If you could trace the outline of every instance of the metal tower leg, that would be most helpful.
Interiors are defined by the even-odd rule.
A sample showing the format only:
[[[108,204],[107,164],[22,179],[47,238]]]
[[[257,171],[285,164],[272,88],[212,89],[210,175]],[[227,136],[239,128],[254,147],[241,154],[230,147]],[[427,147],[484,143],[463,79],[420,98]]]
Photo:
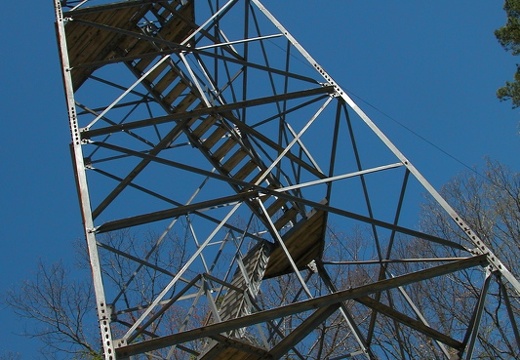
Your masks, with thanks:
[[[506,341],[510,350],[520,340],[513,298],[520,295],[520,283],[485,243],[469,227],[389,139],[259,0],[132,0],[126,1],[90,0],[71,2],[55,1],[57,31],[72,142],[72,155],[92,273],[105,359],[245,359],[443,358],[470,357],[486,348],[481,332],[498,336],[504,330],[493,328],[493,314],[503,314],[512,337]],[[427,193],[455,223],[466,238],[461,240],[428,233],[416,225],[422,193]],[[449,310],[434,289],[443,289],[443,296],[453,296],[453,305],[462,315],[445,322]],[[459,284],[475,290],[462,296],[456,291]]]

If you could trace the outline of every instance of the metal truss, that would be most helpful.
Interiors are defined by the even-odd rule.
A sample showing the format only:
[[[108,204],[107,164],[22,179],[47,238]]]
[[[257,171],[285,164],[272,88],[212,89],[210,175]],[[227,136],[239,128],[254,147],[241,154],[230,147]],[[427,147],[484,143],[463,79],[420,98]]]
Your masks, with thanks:
[[[480,238],[464,222],[389,139],[258,0],[201,0],[55,1],[57,30],[72,141],[71,148],[92,272],[105,359],[223,359],[468,358],[482,347],[482,336],[497,336],[486,319],[490,310],[500,312],[505,325],[497,331],[511,331],[513,347],[518,348],[519,339],[515,316],[520,284]],[[466,235],[464,241],[426,233],[417,226],[420,201],[424,192],[434,199]],[[467,288],[461,316],[447,323],[444,309],[434,306],[441,291],[458,286]]]

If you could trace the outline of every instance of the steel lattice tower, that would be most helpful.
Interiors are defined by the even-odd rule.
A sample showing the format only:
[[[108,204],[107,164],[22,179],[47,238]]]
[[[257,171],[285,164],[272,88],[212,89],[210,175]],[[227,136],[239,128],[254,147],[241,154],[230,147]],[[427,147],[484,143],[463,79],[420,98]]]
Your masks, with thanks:
[[[72,156],[92,273],[105,359],[262,359],[425,358],[426,354],[447,359],[469,358],[481,345],[481,336],[493,336],[493,332],[481,333],[489,306],[502,312],[503,327],[518,349],[519,337],[513,308],[520,291],[520,283],[362,110],[258,0],[195,0],[55,1],[56,22],[72,142]],[[464,239],[453,239],[427,233],[418,227],[419,194],[426,192],[459,227]],[[447,327],[432,295],[426,290],[467,284],[470,279],[473,285],[464,305],[465,318]]]

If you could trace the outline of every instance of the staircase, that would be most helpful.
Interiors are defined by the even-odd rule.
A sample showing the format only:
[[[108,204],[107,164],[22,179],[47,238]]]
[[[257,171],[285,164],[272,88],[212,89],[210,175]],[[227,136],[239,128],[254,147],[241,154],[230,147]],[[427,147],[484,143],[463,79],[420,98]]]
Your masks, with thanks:
[[[270,174],[261,179],[267,170],[267,166],[248,144],[246,136],[237,131],[232,121],[221,114],[209,114],[204,116],[191,118],[186,121],[184,131],[193,146],[199,149],[220,174],[235,180],[249,184],[258,184],[273,189],[281,187],[276,178]],[[294,271],[280,245],[265,241],[254,245],[241,260],[222,298],[219,312],[220,322],[248,315],[252,310],[249,298],[254,299],[257,295],[263,279],[289,273]],[[290,202],[281,197],[269,196],[261,196],[261,200],[276,230],[285,234],[281,237],[297,265],[301,270],[314,259],[321,257],[326,220],[326,213],[316,209],[305,215],[298,204]],[[167,113],[176,114],[205,108],[205,102],[195,86],[189,81],[171,61],[167,59],[144,78],[143,83],[154,98]],[[213,340],[208,344],[199,359],[234,359],[258,359],[266,352],[247,341],[245,329],[240,329],[227,334],[225,339]],[[148,68],[161,59],[158,57],[139,59],[129,64],[136,77],[142,77]],[[258,203],[248,202],[249,207],[262,218],[262,211]],[[237,192],[246,191],[246,186],[229,183]],[[173,36],[187,32],[178,30],[169,32]]]
[[[68,46],[74,90],[78,89],[98,69],[107,63],[124,61],[137,80],[143,78],[142,83],[151,97],[169,114],[185,114],[194,110],[201,110],[207,107],[202,95],[191,81],[170,58],[164,59],[165,55],[170,54],[183,47],[178,45],[195,29],[194,2],[166,1],[162,2],[128,2],[127,6],[115,7],[109,5],[75,11],[69,15],[74,20],[66,24],[69,42]],[[282,187],[274,175],[266,173],[268,168],[248,142],[247,135],[236,130],[231,114],[209,114],[202,116],[195,116],[185,121],[183,131],[193,146],[197,148],[220,174],[234,180],[229,183],[236,192],[247,191],[251,185],[259,185],[273,190]],[[241,260],[227,291],[223,296],[219,313],[220,320],[224,321],[250,314],[252,310],[248,297],[256,298],[263,279],[289,273],[293,270],[280,244],[263,241],[253,246]],[[277,196],[263,195],[260,200],[291,255],[298,268],[302,269],[312,260],[321,257],[326,223],[326,211],[315,209],[306,214],[300,205]],[[246,330],[240,329],[208,346],[201,359],[256,359],[266,355],[265,350],[256,347],[243,340]],[[247,204],[262,220],[265,215],[258,203],[251,201]],[[119,32],[110,31],[106,28],[120,28]],[[148,22],[152,13],[157,21]]]

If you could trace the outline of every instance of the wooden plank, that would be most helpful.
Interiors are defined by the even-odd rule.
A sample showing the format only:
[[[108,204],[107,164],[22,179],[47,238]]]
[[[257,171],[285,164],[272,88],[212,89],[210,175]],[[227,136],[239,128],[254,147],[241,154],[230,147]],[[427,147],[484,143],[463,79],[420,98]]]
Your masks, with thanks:
[[[157,83],[153,86],[153,90],[158,94],[161,95],[165,89],[167,89],[179,75],[175,72],[171,70],[170,70],[163,74],[163,75],[161,79],[156,82]],[[183,90],[187,87],[185,86],[184,86]]]
[[[176,99],[188,88],[188,85],[183,81],[179,81],[170,91],[166,96],[165,94],[163,101],[169,105],[173,104]]]
[[[236,140],[232,137],[229,137],[212,155],[215,160],[219,162],[223,159],[226,154],[237,144]]]
[[[299,212],[295,207],[291,207],[282,214],[274,223],[275,229],[279,230],[289,223],[290,221],[294,221],[296,217]]]
[[[157,35],[158,38],[170,41],[173,43],[180,43],[193,30],[191,26],[187,24],[182,18],[183,17],[193,20],[193,6],[191,1],[187,5],[182,7],[179,11],[179,16],[173,16],[167,23],[162,26]],[[128,47],[129,55],[134,56],[141,54],[149,53],[158,50],[158,47],[153,42],[139,41]]]
[[[200,139],[215,123],[217,119],[213,116],[208,116],[206,119],[202,120],[200,124],[193,131],[193,135]]]
[[[198,98],[199,97],[192,93],[194,92],[190,92],[190,93],[186,95],[182,101],[176,106],[175,107],[176,112],[182,112],[186,111],[189,106],[195,102]]]
[[[284,199],[279,197],[270,205],[266,209],[269,216],[273,216],[275,213],[281,209],[284,204],[285,206],[286,200]]]
[[[224,171],[228,173],[232,170],[249,154],[244,148],[240,148],[237,152],[230,157],[229,158],[222,166]]]
[[[258,243],[251,247],[242,260],[243,268],[239,267],[236,268],[231,281],[231,285],[227,289],[221,299],[221,306],[219,310],[220,319],[224,321],[247,315],[251,313],[251,306],[246,300],[246,293],[252,294],[253,297],[256,296],[259,290],[272,248],[272,244],[266,241]],[[231,333],[235,336],[243,336],[244,330],[238,329]]]
[[[218,340],[211,343],[206,351],[197,358],[200,360],[256,360],[264,359],[267,354],[267,350],[260,348],[249,343],[244,340],[227,337],[221,335],[213,337]]]
[[[158,32],[157,38],[169,41],[173,43],[181,43],[184,38],[192,32],[193,28],[185,22],[182,18],[188,18],[189,20],[193,20],[193,6],[191,1],[188,5],[182,7],[179,11],[179,16],[176,15],[170,18],[162,27]],[[166,45],[156,45],[152,42],[141,40],[129,47],[129,55],[133,56],[147,53],[159,50],[159,48]]]
[[[147,81],[151,83],[167,68],[169,67],[169,62],[167,61],[163,61],[160,65],[155,68],[145,79]],[[134,67],[139,73],[143,73],[144,69],[150,64],[155,61],[159,61],[160,57],[152,58],[154,57],[146,57],[142,59],[141,59],[138,64]],[[141,69],[141,68],[142,66],[145,66]],[[144,64],[147,63],[149,64]]]
[[[163,7],[161,3],[155,3],[153,7],[153,10],[156,15],[161,23],[164,23],[172,13],[167,9],[164,7]],[[172,4],[174,6],[178,4]]]
[[[106,60],[115,55],[116,45],[123,41],[125,35],[83,24],[78,20],[83,20],[91,22],[125,29],[126,30],[133,30],[137,28],[137,24],[133,19],[142,15],[146,12],[148,7],[141,6],[140,8],[132,8],[112,9],[101,12],[89,13],[82,15],[73,14],[77,20],[67,23],[66,27],[69,58],[73,67],[72,74],[75,89],[79,87],[96,68],[78,67],[81,65]]]
[[[103,47],[108,43],[106,38],[114,37],[120,35],[113,32],[100,29],[80,22],[82,20],[94,23],[106,25],[118,28],[132,28],[137,25],[128,23],[130,17],[135,11],[135,9],[116,9],[98,13],[88,14],[81,16],[73,14],[73,18],[79,21],[68,22],[65,27],[67,34],[69,57],[72,63],[76,64],[83,63],[78,60],[77,56],[89,57],[98,52],[90,53],[85,53],[85,49],[93,43],[94,45],[99,44],[98,51],[103,51]],[[74,54],[75,57],[69,56]]]
[[[204,147],[209,150],[210,149],[229,132],[222,126],[218,126],[213,132],[211,135],[206,138],[203,142]]]
[[[155,60],[159,60],[157,56],[147,56],[140,59],[135,63],[134,68],[139,74],[142,74],[147,67]],[[160,69],[161,67],[164,69],[163,65],[167,65],[167,62],[163,62],[159,67]],[[152,81],[156,76],[152,79],[149,79],[150,83]],[[157,71],[159,69],[157,69],[153,71]],[[159,72],[157,75],[159,75],[160,71]]]
[[[141,40],[133,36],[121,34],[110,30],[106,30],[80,23],[81,20],[104,25],[128,31],[142,32],[137,25],[151,8],[152,4],[146,4],[128,7],[123,4],[119,7],[107,6],[105,10],[101,5],[98,11],[82,13],[78,12],[70,13],[77,21],[68,22],[65,27],[68,45],[68,55],[73,68],[72,73],[74,89],[78,89],[97,67],[79,66],[85,64],[103,62],[126,54],[131,57],[136,57],[157,51],[158,47],[152,42]],[[194,4],[190,2],[186,5],[181,7],[178,14],[174,14],[160,31],[161,38],[174,42],[180,42],[193,30],[191,25],[186,23],[194,21]],[[136,70],[141,72],[154,60],[155,56],[150,56],[137,64]],[[153,76],[148,80],[153,81]],[[184,22],[183,18],[189,20]]]
[[[324,235],[327,218],[327,212],[320,210],[318,211],[314,210],[308,214],[306,218],[302,219],[290,230],[281,237],[285,245],[299,269],[305,268],[307,264],[313,260],[321,257],[324,245]],[[289,273],[293,271],[287,258],[285,253],[281,247],[277,246],[272,252],[269,261],[264,278],[269,278]]]
[[[247,176],[251,174],[254,170],[258,168],[258,166],[254,161],[253,159],[250,159],[242,168],[237,171],[233,178],[239,180],[243,180],[247,178]]]

